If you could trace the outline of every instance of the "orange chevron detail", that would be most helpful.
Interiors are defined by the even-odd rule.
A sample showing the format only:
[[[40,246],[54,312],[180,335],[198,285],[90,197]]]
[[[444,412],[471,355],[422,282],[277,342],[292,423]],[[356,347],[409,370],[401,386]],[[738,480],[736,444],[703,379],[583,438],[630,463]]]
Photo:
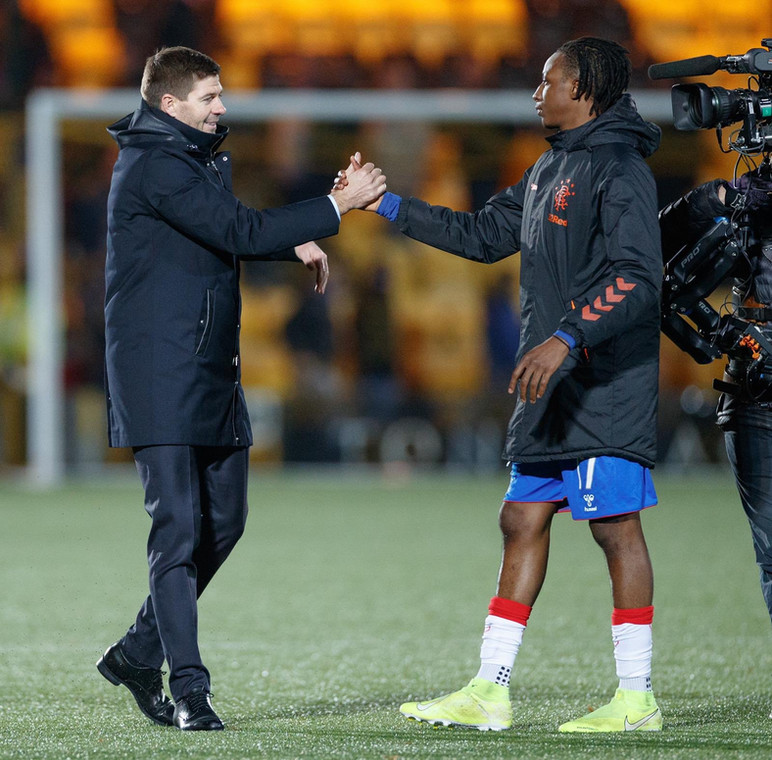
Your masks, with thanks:
[[[589,305],[585,305],[582,310],[582,319],[586,321],[596,321],[600,319],[600,315],[593,313],[590,308]]]
[[[604,305],[599,295],[593,303],[593,307],[598,310],[606,312],[611,310],[614,308],[613,305],[609,306],[608,305]]]
[[[612,303],[618,303],[624,300],[625,296],[623,295],[616,294],[612,285],[609,285],[606,289],[605,297],[607,302]]]
[[[616,285],[619,290],[624,291],[631,291],[636,287],[636,283],[626,283],[622,277],[616,277]]]

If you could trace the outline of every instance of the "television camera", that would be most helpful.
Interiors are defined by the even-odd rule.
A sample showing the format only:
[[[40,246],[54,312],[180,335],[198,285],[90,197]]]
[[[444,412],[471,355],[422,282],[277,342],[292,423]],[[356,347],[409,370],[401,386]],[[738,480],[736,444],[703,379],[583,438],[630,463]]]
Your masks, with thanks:
[[[708,55],[649,66],[650,79],[698,76],[724,70],[733,74],[750,74],[749,84],[756,83],[756,89],[726,89],[722,87],[711,87],[702,83],[673,85],[671,99],[675,128],[679,130],[691,130],[716,128],[720,146],[723,127],[742,120],[742,125],[728,145],[730,149],[745,154],[761,153],[772,144],[772,37],[761,40],[762,48],[752,48],[743,55],[713,56]]]
[[[772,389],[772,330],[765,323],[772,322],[772,309],[753,309],[739,305],[720,315],[706,299],[722,283],[733,277],[735,297],[742,303],[754,272],[753,257],[763,255],[772,241],[772,166],[769,161],[772,148],[772,37],[761,41],[763,48],[753,48],[743,55],[704,56],[650,66],[648,75],[653,79],[696,76],[724,70],[730,73],[749,74],[749,84],[756,84],[755,88],[729,90],[704,84],[676,84],[671,91],[674,125],[679,131],[715,128],[722,149],[722,128],[736,122],[743,122],[728,142],[728,151],[736,151],[747,163],[749,155],[763,155],[761,164],[734,181],[730,208],[696,241],[684,246],[664,264],[662,303],[662,332],[699,363],[706,364],[725,355],[746,367],[746,387],[755,387],[767,400]],[[720,390],[732,392],[732,388],[718,379],[714,384]]]

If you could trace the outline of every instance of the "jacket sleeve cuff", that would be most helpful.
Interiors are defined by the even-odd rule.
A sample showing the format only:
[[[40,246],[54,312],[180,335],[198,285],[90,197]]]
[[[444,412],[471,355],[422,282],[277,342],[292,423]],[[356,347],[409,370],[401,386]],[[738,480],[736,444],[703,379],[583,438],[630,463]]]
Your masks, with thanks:
[[[575,325],[563,322],[553,334],[557,337],[566,342],[570,349],[584,345],[584,336],[580,329]]]
[[[339,221],[341,221],[341,215],[340,210],[332,194],[328,194],[327,197],[330,201],[337,215]]]
[[[377,210],[377,213],[382,216],[393,222],[396,221],[402,202],[402,198],[394,193],[386,192],[381,201]]]
[[[572,335],[568,333],[563,330],[559,329],[552,334],[563,342],[568,346],[569,350],[575,348],[577,341]]]

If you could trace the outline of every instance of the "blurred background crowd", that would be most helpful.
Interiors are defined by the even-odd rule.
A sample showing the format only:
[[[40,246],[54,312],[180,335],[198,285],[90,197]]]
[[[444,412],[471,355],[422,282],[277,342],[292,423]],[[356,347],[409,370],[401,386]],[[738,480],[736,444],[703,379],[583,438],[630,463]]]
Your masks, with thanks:
[[[634,66],[633,90],[658,86],[664,93],[672,82],[649,82],[648,64],[706,54],[741,54],[772,34],[770,0],[460,0],[73,0],[0,0],[0,353],[0,470],[25,464],[27,322],[26,324],[24,100],[35,87],[137,89],[146,57],[160,46],[182,44],[207,52],[222,64],[226,106],[228,90],[270,88],[407,90],[445,88],[509,91],[535,89],[545,59],[565,40],[584,35],[606,36],[628,47]],[[420,463],[480,469],[498,467],[501,442],[513,401],[505,392],[518,344],[517,256],[493,267],[474,266],[400,237],[384,220],[357,212],[346,219],[341,236],[322,244],[332,259],[329,295],[317,297],[305,269],[284,264],[243,266],[243,379],[255,425],[254,459],[266,462]],[[501,124],[369,123],[315,123],[296,118],[236,126],[227,142],[237,161],[235,192],[258,209],[324,194],[354,148],[385,169],[391,191],[464,210],[476,209],[494,192],[516,181],[547,145],[535,116],[533,128]],[[72,467],[126,460],[124,452],[107,451],[102,390],[105,201],[116,150],[101,123],[74,119],[62,125],[64,172],[67,453]],[[724,460],[712,418],[716,395],[709,389],[718,367],[699,367],[663,338],[660,460],[676,466]],[[663,147],[649,162],[657,178],[660,206],[713,176],[731,176],[735,157],[722,155],[713,133],[676,133],[664,122]],[[743,77],[713,76],[708,82],[729,87],[746,87]]]

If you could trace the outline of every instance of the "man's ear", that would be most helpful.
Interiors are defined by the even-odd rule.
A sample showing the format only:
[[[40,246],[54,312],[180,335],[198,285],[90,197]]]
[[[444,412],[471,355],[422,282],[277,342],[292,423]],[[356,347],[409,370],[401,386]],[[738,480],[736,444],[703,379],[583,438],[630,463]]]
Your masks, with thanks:
[[[173,117],[176,117],[177,98],[173,94],[166,93],[161,97],[160,104],[160,110]]]

